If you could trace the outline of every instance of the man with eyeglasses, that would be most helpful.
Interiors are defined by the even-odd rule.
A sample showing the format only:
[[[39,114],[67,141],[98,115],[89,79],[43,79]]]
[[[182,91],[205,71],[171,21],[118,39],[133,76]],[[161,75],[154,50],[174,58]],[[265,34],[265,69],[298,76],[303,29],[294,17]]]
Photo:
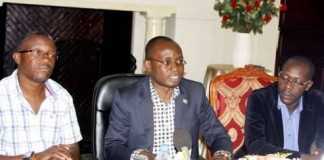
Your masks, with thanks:
[[[279,74],[278,82],[264,88],[255,91],[249,96],[245,124],[245,144],[249,154],[267,154],[279,152],[286,152],[291,153],[289,157],[300,157],[303,159],[318,159],[324,148],[324,95],[320,90],[311,89],[313,83],[312,78],[314,74],[314,65],[310,60],[304,57],[296,56],[288,59],[283,65],[282,69]]]
[[[186,148],[191,148],[191,160],[198,160],[198,139],[201,134],[204,137],[214,156],[214,159],[226,160],[230,158],[232,152],[230,139],[221,123],[217,119],[210,106],[206,97],[202,84],[183,78],[185,61],[180,46],[173,40],[167,37],[159,36],[150,40],[147,44],[145,50],[145,59],[144,64],[145,72],[148,76],[131,86],[118,90],[114,95],[108,130],[105,136],[104,142],[105,146],[105,159],[110,160],[152,160],[161,158],[161,151],[165,152],[169,160],[175,159],[176,155],[175,142],[179,141],[175,139],[177,131],[182,130],[183,135],[178,135],[180,140],[182,136],[188,135],[187,141],[192,141],[192,145]]]
[[[4,78],[0,81],[0,160],[7,160],[79,160],[79,150],[78,143],[82,138],[77,120],[73,102],[71,95],[60,85],[49,78],[54,68],[57,59],[56,48],[53,40],[49,35],[37,32],[33,32],[25,36],[12,54],[12,56],[17,65],[17,69],[9,76]]]

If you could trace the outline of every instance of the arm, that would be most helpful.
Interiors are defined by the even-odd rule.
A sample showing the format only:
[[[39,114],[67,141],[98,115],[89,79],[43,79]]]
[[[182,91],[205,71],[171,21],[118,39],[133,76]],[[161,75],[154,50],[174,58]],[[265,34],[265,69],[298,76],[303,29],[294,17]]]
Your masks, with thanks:
[[[80,154],[78,142],[83,139],[82,138],[76,114],[75,109],[71,95],[67,92],[64,93],[66,94],[61,95],[64,100],[62,104],[65,107],[62,116],[60,116],[58,120],[60,123],[59,125],[60,141],[58,145],[54,145],[41,152],[37,153],[35,153],[35,156],[36,160],[41,160],[51,158],[49,159],[54,158],[71,160],[79,160],[80,158]]]
[[[23,156],[22,155],[16,156],[8,156],[0,155],[0,160],[22,160]]]
[[[212,153],[219,150],[223,150],[228,151],[232,154],[231,140],[224,127],[217,118],[214,113],[211,106],[209,104],[207,98],[204,93],[205,93],[203,90],[202,97],[202,102],[199,115],[200,127],[200,132],[206,140],[207,145],[212,149]]]
[[[75,144],[61,145],[55,145],[49,148],[42,152],[36,153],[34,154],[33,159],[38,160],[47,160],[51,159],[66,160],[79,160],[80,158],[80,156],[79,147],[77,143],[73,143]]]
[[[73,143],[75,144],[65,145],[65,147],[66,145],[72,158],[72,160],[80,160],[80,154],[79,147],[78,143]]]
[[[324,118],[324,99],[324,94],[322,92],[318,92],[318,97],[319,103],[318,101],[315,105],[317,111],[316,112],[316,131],[314,144],[316,144],[312,147],[316,148],[317,152],[324,153],[324,124],[323,126]]]
[[[127,146],[129,130],[129,125],[128,113],[125,105],[121,99],[117,90],[116,92],[113,101],[112,105],[112,109],[110,115],[109,126],[104,138],[105,159],[110,159],[129,160],[132,152]]]
[[[271,143],[271,142],[267,141],[266,132],[267,125],[266,120],[267,116],[269,118],[268,114],[271,114],[272,110],[265,108],[269,106],[268,104],[265,104],[270,101],[261,98],[262,96],[254,92],[250,95],[248,100],[246,117],[245,122],[245,144],[250,155],[251,154],[265,154],[278,152],[283,151],[287,151],[282,148]],[[269,125],[268,128],[270,128]],[[269,98],[271,97],[266,97]]]

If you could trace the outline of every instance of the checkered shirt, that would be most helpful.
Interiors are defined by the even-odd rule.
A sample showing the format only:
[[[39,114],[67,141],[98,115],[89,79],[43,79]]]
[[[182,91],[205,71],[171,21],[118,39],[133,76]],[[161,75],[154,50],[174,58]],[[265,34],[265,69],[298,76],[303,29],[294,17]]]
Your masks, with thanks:
[[[175,98],[179,95],[180,91],[178,86],[173,91],[170,103],[164,103],[160,98],[152,83],[150,79],[150,85],[151,97],[153,104],[153,120],[154,132],[153,153],[157,154],[159,150],[161,145],[167,145],[168,147],[169,154],[173,159],[175,155],[174,143],[173,142],[174,130],[175,108]]]
[[[28,153],[33,151],[38,152],[45,150],[53,145],[62,144],[72,144],[78,142],[82,139],[71,95],[61,86],[53,80],[47,80],[45,84],[46,86],[46,98],[42,103],[38,112],[39,113],[34,113],[30,105],[24,97],[17,78],[17,70],[9,76],[0,81],[0,155],[19,155]]]

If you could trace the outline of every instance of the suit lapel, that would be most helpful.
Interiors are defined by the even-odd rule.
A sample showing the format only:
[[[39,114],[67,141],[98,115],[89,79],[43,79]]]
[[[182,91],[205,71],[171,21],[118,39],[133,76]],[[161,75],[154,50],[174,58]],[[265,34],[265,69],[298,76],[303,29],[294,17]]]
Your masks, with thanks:
[[[180,87],[180,93],[177,98],[176,96],[175,103],[175,128],[184,128],[186,123],[187,124],[189,123],[187,122],[186,122],[186,118],[184,116],[187,114],[184,114],[188,108],[189,102],[188,95],[184,93],[188,93],[184,90],[186,90],[180,82],[179,89]]]
[[[283,141],[284,143],[283,130],[283,125],[281,111],[278,109],[277,108],[277,106],[274,107],[276,107],[273,111],[274,121],[274,130],[277,138],[276,140],[276,144],[282,147],[284,146]]]
[[[187,107],[189,102],[188,101],[188,100],[185,96],[180,94],[176,99],[175,102],[175,128],[184,128],[185,124],[185,123],[189,123],[187,122],[182,121],[185,120],[185,117],[182,116],[185,116],[186,109],[188,109],[188,107]]]
[[[277,84],[276,84],[272,86],[272,93],[274,93],[275,94],[270,94],[269,97],[271,99],[271,103],[268,105],[271,105],[272,110],[269,112],[272,113],[270,116],[273,126],[273,130],[276,138],[275,141],[276,145],[283,147],[284,140],[283,133],[283,125],[281,112],[278,108],[278,95]]]
[[[305,95],[303,99],[303,109],[300,115],[299,129],[298,134],[298,140],[299,150],[301,150],[306,147],[303,145],[307,144],[303,141],[309,141],[308,137],[309,137],[307,133],[311,132],[309,131],[314,131],[313,124],[314,113],[309,103],[311,103],[307,100],[307,96]]]
[[[148,136],[147,139],[147,144],[149,144],[149,150],[152,150],[153,146],[153,104],[151,99],[151,95],[149,85],[149,79],[147,78],[146,77],[143,84],[142,82],[142,86],[143,88],[140,93],[140,98],[139,105],[140,107],[137,112],[138,112],[139,117],[141,120],[141,124],[142,124],[148,128],[146,135]]]
[[[154,133],[153,126],[153,104],[151,99],[151,95],[149,85],[149,80],[148,78],[144,80],[142,92],[140,94],[140,100],[141,98],[140,105],[141,106],[138,111],[138,115],[141,115],[140,119],[142,119],[142,123],[146,126],[150,126],[150,128],[147,134],[148,138],[147,139],[150,144],[149,149],[152,150],[153,146],[153,131]],[[181,82],[179,86],[180,88],[180,94],[176,97],[175,102],[175,128],[180,128],[187,129],[189,128],[186,128],[186,124],[188,124],[188,122],[185,116],[188,108],[189,102],[188,95],[184,93],[188,93],[189,92],[185,90],[187,89],[181,85]]]

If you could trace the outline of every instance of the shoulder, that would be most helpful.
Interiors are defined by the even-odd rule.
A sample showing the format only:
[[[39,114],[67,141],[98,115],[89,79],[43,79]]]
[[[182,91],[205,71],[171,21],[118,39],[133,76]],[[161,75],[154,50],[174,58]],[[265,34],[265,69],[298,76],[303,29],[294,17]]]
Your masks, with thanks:
[[[147,77],[140,77],[138,81],[130,85],[123,87],[117,89],[118,94],[122,97],[132,97],[144,94],[149,91],[149,78]]]
[[[272,84],[266,87],[254,90],[248,98],[247,101],[247,107],[248,111],[250,110],[259,111],[264,110],[262,111],[268,111],[268,109],[273,108],[277,106],[278,94],[277,84]],[[264,112],[266,113],[268,112]]]
[[[0,110],[4,109],[8,109],[12,107],[13,103],[17,103],[19,101],[17,101],[19,94],[16,86],[17,82],[10,76],[3,78],[0,82]]]
[[[4,77],[4,78],[0,80],[0,88],[1,92],[6,88],[10,87],[13,82],[14,84],[14,81],[12,77],[10,76],[6,77]]]
[[[305,96],[307,96],[311,98],[324,98],[324,93],[320,90],[315,89],[311,89],[311,90],[305,93]]]
[[[204,87],[202,83],[195,81],[184,78],[183,78],[180,83],[180,87],[181,87],[192,90],[204,90]]]
[[[48,79],[45,83],[46,86],[49,92],[51,92],[51,94],[53,94],[56,98],[61,99],[65,99],[69,100],[73,98],[72,97],[68,91],[62,86],[57,82],[51,79]]]
[[[277,88],[277,84],[275,83],[272,84],[266,87],[254,90],[253,92],[252,90],[251,96],[256,97],[263,98],[267,98],[276,97],[278,91]]]
[[[18,91],[17,86],[18,82],[17,79],[17,75],[15,71],[14,73],[13,73],[9,76],[5,77],[1,80],[0,81],[0,93],[1,99],[14,96],[15,97],[19,96],[18,95]]]
[[[312,89],[304,93],[303,97],[306,103],[312,103],[316,105],[317,107],[317,105],[321,105],[321,108],[323,104],[324,106],[324,93],[321,91],[316,89]]]

